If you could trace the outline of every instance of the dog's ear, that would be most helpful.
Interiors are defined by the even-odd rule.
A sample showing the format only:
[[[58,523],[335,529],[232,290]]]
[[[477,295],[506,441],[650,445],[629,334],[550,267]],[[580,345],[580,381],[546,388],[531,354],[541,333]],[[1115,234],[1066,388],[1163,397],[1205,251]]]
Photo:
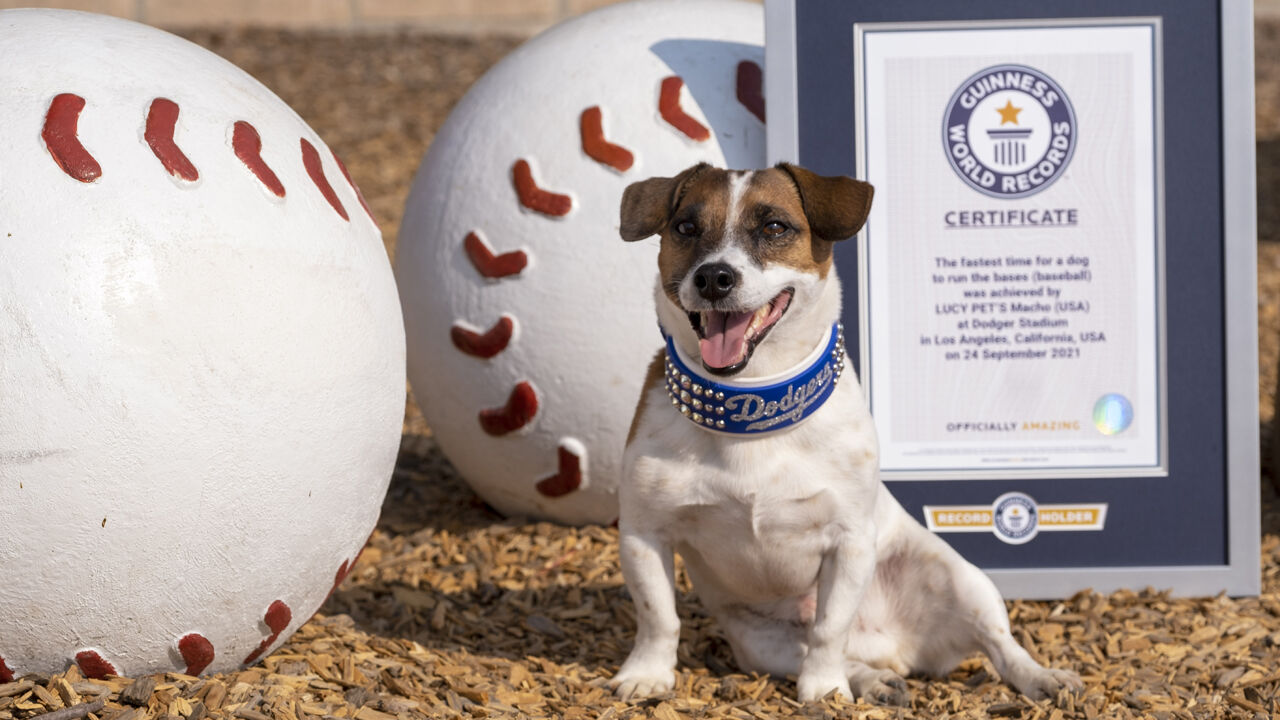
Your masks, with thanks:
[[[710,166],[705,163],[699,163],[670,178],[656,177],[630,184],[624,191],[620,208],[620,234],[623,240],[630,242],[641,240],[658,233],[670,218],[682,195],[683,187],[697,174]]]
[[[801,167],[787,163],[780,163],[776,166],[791,177],[800,195],[803,208],[813,234],[824,240],[839,241],[853,236],[861,229],[870,211],[874,190],[868,183],[844,176],[821,176]]]

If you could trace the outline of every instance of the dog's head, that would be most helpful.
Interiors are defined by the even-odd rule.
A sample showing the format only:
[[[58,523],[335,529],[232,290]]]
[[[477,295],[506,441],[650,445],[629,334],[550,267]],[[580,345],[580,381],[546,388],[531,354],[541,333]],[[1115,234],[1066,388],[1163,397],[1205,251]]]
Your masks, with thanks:
[[[711,373],[730,376],[745,369],[755,350],[779,323],[794,323],[823,292],[831,270],[833,244],[856,234],[868,217],[873,191],[869,184],[846,177],[825,177],[786,163],[761,171],[726,171],[702,163],[669,178],[653,178],[629,185],[621,202],[620,235],[629,242],[659,234],[660,304],[664,298],[675,312],[659,314],[683,316],[696,336],[703,366]]]

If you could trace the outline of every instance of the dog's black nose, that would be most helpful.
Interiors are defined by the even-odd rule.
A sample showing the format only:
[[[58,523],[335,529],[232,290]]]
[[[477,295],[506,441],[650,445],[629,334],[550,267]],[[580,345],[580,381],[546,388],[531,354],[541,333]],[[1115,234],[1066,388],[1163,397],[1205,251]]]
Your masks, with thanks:
[[[738,280],[737,272],[730,266],[724,263],[707,263],[695,270],[694,283],[701,297],[714,302],[725,297],[733,290]]]

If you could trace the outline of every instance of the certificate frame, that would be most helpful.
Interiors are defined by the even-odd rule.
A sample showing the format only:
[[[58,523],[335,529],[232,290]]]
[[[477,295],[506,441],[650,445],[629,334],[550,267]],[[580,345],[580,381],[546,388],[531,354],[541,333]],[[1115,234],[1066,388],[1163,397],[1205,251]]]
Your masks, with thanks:
[[[765,0],[768,162],[797,162],[823,174],[859,175],[854,66],[855,25],[956,22],[1021,24],[1104,23],[1126,18],[1158,18],[1162,35],[1158,73],[1178,80],[1158,98],[1157,123],[1175,106],[1180,115],[1161,124],[1161,149],[1190,147],[1185,109],[1200,104],[1213,130],[1202,139],[1206,152],[1158,161],[1165,256],[1159,258],[1158,271],[1169,275],[1159,309],[1170,367],[1161,367],[1169,409],[1166,478],[1107,477],[1107,473],[962,473],[937,481],[886,478],[886,483],[912,515],[936,530],[931,506],[965,510],[1018,506],[1018,495],[1033,496],[1044,512],[1091,503],[1099,509],[1085,525],[1058,528],[1093,532],[1040,533],[1035,543],[965,527],[941,536],[990,574],[1007,597],[1059,598],[1088,587],[1101,591],[1152,585],[1183,595],[1256,594],[1260,589],[1260,547],[1257,370],[1255,151],[1254,147],[1252,3],[1247,0],[1188,0],[1173,7],[1158,0],[1082,0],[1068,4],[989,0],[960,4],[937,0],[905,0],[890,5],[869,0]],[[837,248],[837,264],[846,286],[845,324],[865,321],[860,289],[852,287],[865,260],[866,239],[860,235],[857,248]],[[1195,235],[1176,224],[1193,211],[1209,214]],[[1201,170],[1198,196],[1179,174],[1190,168]],[[867,347],[849,352],[860,373]],[[1197,420],[1191,407],[1217,409]],[[1206,281],[1203,293],[1186,285],[1192,279]],[[1203,321],[1206,332],[1198,335],[1186,326]],[[1212,238],[1211,249],[1192,245]]]
[[[1144,104],[1151,114],[1143,129],[1150,129],[1150,162],[1143,164],[1138,178],[1152,184],[1144,189],[1144,221],[1150,221],[1145,250],[1150,256],[1143,278],[1133,278],[1135,285],[1145,281],[1149,317],[1144,317],[1144,331],[1152,335],[1144,369],[1152,376],[1145,384],[1144,403],[1135,398],[1134,406],[1155,409],[1146,429],[1146,461],[1107,461],[1107,457],[1045,448],[1042,436],[1027,440],[998,454],[1024,457],[1028,448],[1057,460],[999,464],[973,465],[975,453],[968,454],[970,465],[949,467],[940,459],[903,468],[898,445],[884,429],[898,419],[896,414],[881,424],[882,477],[890,481],[953,478],[1027,477],[1050,478],[1140,476],[1166,476],[1168,460],[1166,354],[1163,257],[1164,252],[1163,131],[1161,59],[1161,25],[1159,17],[1062,19],[1037,20],[947,21],[904,23],[854,23],[855,151],[857,176],[879,185],[877,177],[868,175],[869,155],[883,153],[883,147],[870,148],[867,91],[869,37],[899,38],[925,34],[935,43],[963,45],[965,33],[980,33],[992,39],[1009,30],[1040,32],[1043,37],[1073,30],[1091,33],[1126,32],[1131,38],[1144,36],[1149,48],[1144,67],[1138,69],[1150,100]],[[875,385],[886,385],[884,375],[899,373],[894,363],[888,361],[887,343],[871,343],[872,329],[890,335],[902,332],[871,309],[881,309],[885,302],[871,302],[885,284],[877,282],[873,256],[902,239],[879,227],[888,215],[883,203],[873,208],[858,245],[859,361],[864,388],[873,412],[882,420],[890,413],[877,407],[876,400],[884,398]],[[946,449],[946,443],[914,442],[917,458]],[[1052,347],[1054,351],[1081,353],[1079,346]],[[1058,442],[1074,451],[1090,442]],[[951,443],[953,456],[958,452],[965,443]],[[1079,428],[1074,433],[1093,434],[1092,428]],[[976,184],[973,188],[999,199],[1000,194],[983,191]],[[872,361],[879,354],[882,373]],[[977,357],[980,351],[971,348],[965,354]],[[1021,236],[1016,244],[1026,244],[1026,238]],[[1131,436],[1136,428],[1120,434]],[[977,54],[988,55],[985,46]],[[981,443],[989,449],[993,441]],[[1070,157],[1064,164],[1069,171]]]

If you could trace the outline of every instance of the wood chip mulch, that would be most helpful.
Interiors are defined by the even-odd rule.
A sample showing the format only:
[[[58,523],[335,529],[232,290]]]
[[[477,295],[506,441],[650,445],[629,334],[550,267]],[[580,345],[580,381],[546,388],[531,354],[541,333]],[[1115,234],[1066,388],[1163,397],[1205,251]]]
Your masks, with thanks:
[[[471,718],[831,718],[1182,718],[1265,718],[1280,714],[1280,505],[1265,468],[1262,476],[1263,594],[1255,598],[1175,599],[1152,588],[1101,595],[1085,591],[1063,602],[1009,602],[1015,634],[1039,661],[1079,671],[1087,686],[1081,692],[1034,704],[998,681],[988,660],[974,655],[945,679],[910,678],[911,707],[889,708],[833,700],[798,704],[793,681],[740,674],[724,641],[681,579],[681,669],[674,692],[639,703],[617,703],[603,685],[625,657],[635,629],[632,607],[618,568],[616,530],[604,526],[569,528],[496,516],[467,489],[437,450],[419,414],[409,413],[401,459],[378,527],[349,577],[317,616],[258,666],[203,679],[172,673],[142,678],[84,679],[75,666],[54,676],[30,675],[0,686],[0,720],[267,720]],[[344,159],[380,217],[390,247],[412,173],[447,111],[483,71],[515,45],[514,39],[440,38],[408,34],[376,36],[251,32],[192,33],[191,37],[254,73],[301,113]],[[1262,208],[1260,261],[1261,431],[1269,441],[1280,334],[1280,217],[1269,205]],[[1258,30],[1259,195],[1265,202],[1280,192],[1280,25],[1263,23]]]
[[[618,566],[615,529],[599,526],[572,528],[498,517],[467,491],[428,436],[408,436],[380,523],[354,570],[320,613],[257,667],[201,679],[178,674],[86,681],[75,666],[57,676],[28,676],[0,687],[0,720],[35,718],[109,720],[260,720],[478,718],[808,718],[1000,717],[1055,720],[1062,718],[1258,718],[1280,713],[1280,502],[1267,489],[1262,593],[1258,598],[1175,599],[1151,589],[1102,595],[1085,591],[1064,602],[1010,602],[1014,632],[1039,661],[1077,670],[1086,682],[1085,691],[1034,704],[999,681],[986,658],[974,655],[945,679],[910,678],[911,707],[889,708],[833,700],[805,705],[796,701],[794,680],[751,676],[737,671],[726,644],[681,577],[681,670],[675,691],[640,703],[617,702],[603,685],[625,657],[634,633],[634,614]]]

